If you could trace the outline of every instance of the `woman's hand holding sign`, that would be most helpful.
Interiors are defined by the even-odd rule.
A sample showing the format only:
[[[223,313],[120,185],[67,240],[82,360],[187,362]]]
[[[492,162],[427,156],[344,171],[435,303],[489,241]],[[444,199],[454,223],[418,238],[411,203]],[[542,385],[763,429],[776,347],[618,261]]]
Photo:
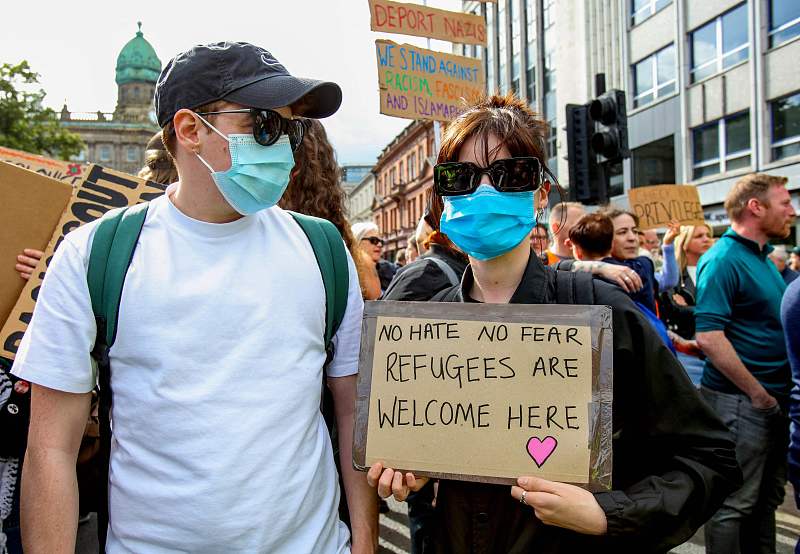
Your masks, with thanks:
[[[381,498],[387,498],[393,495],[396,500],[401,501],[405,501],[410,492],[415,492],[419,490],[428,482],[428,478],[424,477],[416,477],[411,473],[404,473],[388,468],[384,468],[380,462],[376,462],[370,468],[367,474],[367,480],[370,486],[377,487],[377,492]]]
[[[592,493],[582,488],[568,484],[555,482],[531,476],[523,476],[518,479],[518,486],[511,486],[511,496],[534,509],[535,516],[545,524],[565,528],[584,534],[601,535],[607,533],[607,522],[605,514]]]

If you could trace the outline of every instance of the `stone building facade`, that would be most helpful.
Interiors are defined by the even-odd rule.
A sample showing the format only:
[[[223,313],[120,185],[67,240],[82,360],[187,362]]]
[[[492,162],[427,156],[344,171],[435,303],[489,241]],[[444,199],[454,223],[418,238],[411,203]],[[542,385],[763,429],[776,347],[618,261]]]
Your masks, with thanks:
[[[137,173],[144,163],[146,144],[159,129],[155,117],[153,106],[154,87],[161,70],[161,63],[152,46],[144,37],[139,22],[139,31],[122,49],[117,59],[116,70],[116,82],[118,86],[117,104],[114,113],[105,113],[100,111],[87,113],[71,112],[65,103],[61,111],[60,118],[62,126],[81,136],[86,145],[85,149],[74,161],[93,163],[132,174]]]

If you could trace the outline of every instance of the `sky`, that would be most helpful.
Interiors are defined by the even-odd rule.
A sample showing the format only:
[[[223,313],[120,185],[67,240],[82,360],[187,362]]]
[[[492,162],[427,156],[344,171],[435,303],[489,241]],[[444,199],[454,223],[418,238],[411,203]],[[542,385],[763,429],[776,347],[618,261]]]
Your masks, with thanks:
[[[70,111],[113,112],[116,103],[117,87],[114,80],[117,55],[128,40],[134,37],[140,20],[145,38],[152,44],[163,65],[176,54],[196,44],[226,40],[250,42],[268,49],[293,75],[336,81],[343,89],[343,103],[337,114],[323,121],[340,163],[375,163],[379,152],[411,121],[380,114],[374,40],[381,38],[426,47],[425,38],[371,32],[368,0],[235,0],[228,2],[169,0],[138,0],[119,2],[45,0],[38,2],[4,2],[2,8],[4,24],[0,39],[0,63],[16,63],[25,59],[40,76],[40,84],[47,94],[45,104],[59,111],[66,100]],[[428,0],[428,6],[459,11],[461,0]],[[430,47],[435,50],[451,52],[450,43],[433,40]]]

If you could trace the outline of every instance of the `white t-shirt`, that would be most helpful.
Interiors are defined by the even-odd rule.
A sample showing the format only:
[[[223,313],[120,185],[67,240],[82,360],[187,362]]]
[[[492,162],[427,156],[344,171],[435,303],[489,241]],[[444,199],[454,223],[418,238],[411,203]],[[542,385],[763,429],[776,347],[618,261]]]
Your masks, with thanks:
[[[336,553],[348,551],[349,533],[338,517],[339,492],[330,439],[319,409],[324,360],[325,294],[320,271],[308,239],[290,215],[277,207],[222,225],[193,220],[179,211],[165,195],[152,202],[124,285],[116,341],[110,352],[113,398],[113,436],[110,470],[110,522],[107,546],[108,552],[205,552]],[[58,390],[84,394],[94,387],[97,375],[89,358],[96,332],[86,278],[91,243],[96,224],[90,223],[67,235],[52,260],[39,295],[35,312],[16,357],[12,373],[29,381]],[[363,306],[356,270],[350,257],[349,299],[344,320],[335,338],[336,356],[326,371],[331,378],[356,374]]]
[[[687,271],[693,283],[696,285],[697,280],[696,278],[697,270],[697,266],[687,266]]]

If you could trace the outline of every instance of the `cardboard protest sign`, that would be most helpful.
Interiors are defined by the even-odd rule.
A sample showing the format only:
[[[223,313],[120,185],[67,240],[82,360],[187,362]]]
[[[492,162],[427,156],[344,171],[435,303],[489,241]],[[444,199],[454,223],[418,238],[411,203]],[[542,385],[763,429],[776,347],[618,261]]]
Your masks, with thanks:
[[[676,219],[683,225],[704,225],[704,214],[697,188],[691,185],[658,185],[652,186],[632,188],[629,192],[629,201],[632,211],[640,218],[640,228],[644,230],[662,227],[666,227],[672,219]]]
[[[376,48],[380,93],[380,113],[403,118],[448,121],[458,116],[464,109],[463,102],[471,103],[485,95],[485,76],[482,60],[433,51],[406,44],[399,44],[384,40],[376,40]]]
[[[77,184],[69,201],[65,207],[46,248],[43,257],[30,280],[28,281],[0,331],[0,355],[13,359],[30,320],[46,269],[52,259],[53,254],[67,233],[82,225],[98,218],[111,209],[123,207],[156,198],[166,190],[166,186],[96,165],[89,165],[81,183]]]
[[[417,36],[468,44],[486,45],[486,28],[484,19],[477,15],[431,8],[424,5],[396,2],[389,0],[369,0],[371,16],[371,30]]]
[[[0,162],[0,219],[3,223],[4,229],[0,246],[0,321],[5,321],[16,302],[25,284],[15,269],[16,257],[26,248],[44,249],[50,239],[54,229],[73,191],[71,185],[5,162]]]
[[[387,467],[433,477],[511,484],[521,475],[532,475],[598,490],[611,488],[611,453],[612,347],[611,310],[608,306],[447,304],[408,302],[368,302],[365,308],[359,369],[353,465],[363,470],[379,460]]]
[[[10,163],[49,177],[69,183],[73,185],[81,180],[86,169],[84,165],[76,162],[68,162],[49,158],[42,156],[0,146],[0,161]]]

